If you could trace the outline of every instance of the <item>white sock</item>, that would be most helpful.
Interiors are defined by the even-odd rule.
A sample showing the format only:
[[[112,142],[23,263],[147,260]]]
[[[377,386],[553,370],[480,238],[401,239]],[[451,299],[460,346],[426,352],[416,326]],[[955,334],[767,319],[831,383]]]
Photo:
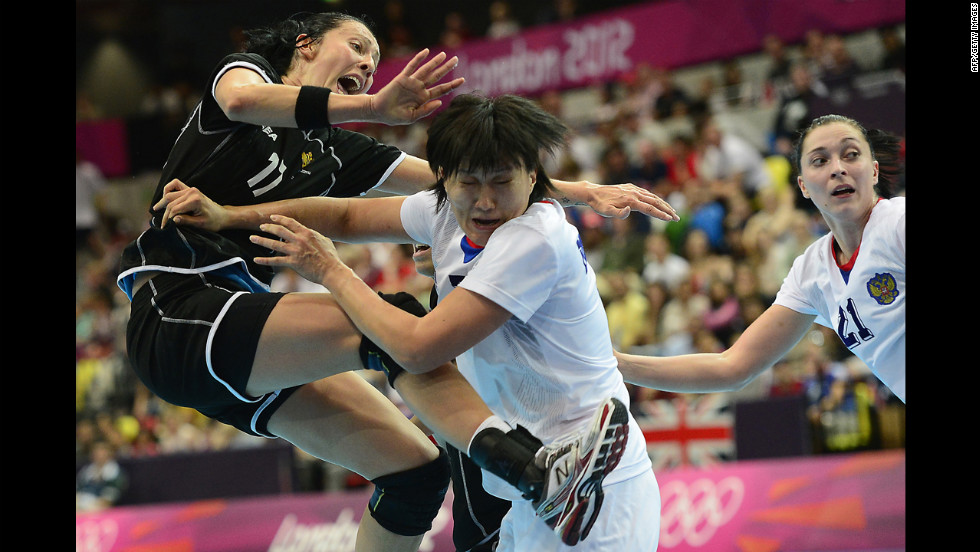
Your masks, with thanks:
[[[485,429],[492,428],[500,429],[502,432],[506,433],[512,430],[513,428],[499,416],[491,415],[480,424],[471,437],[470,441],[467,448],[467,454],[469,455],[469,450],[473,443],[473,439]]]

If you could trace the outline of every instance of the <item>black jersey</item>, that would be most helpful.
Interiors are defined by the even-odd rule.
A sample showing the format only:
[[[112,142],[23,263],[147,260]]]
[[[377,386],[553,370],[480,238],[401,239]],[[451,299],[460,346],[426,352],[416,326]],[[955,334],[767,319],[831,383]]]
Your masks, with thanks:
[[[199,189],[209,198],[222,205],[246,205],[309,196],[351,197],[363,194],[382,183],[404,154],[397,149],[362,134],[338,128],[305,130],[237,123],[228,119],[218,105],[213,95],[215,82],[230,69],[244,67],[256,71],[268,82],[282,84],[281,77],[263,57],[254,54],[242,53],[225,56],[208,80],[202,99],[188,119],[170,153],[151,203],[149,228],[122,252],[118,282],[126,292],[134,274],[144,270],[162,270],[192,273],[235,267],[250,288],[267,289],[274,274],[273,268],[253,263],[254,256],[269,256],[270,251],[252,244],[248,238],[255,230],[230,230],[217,233],[169,224],[160,229],[162,211],[154,212],[151,207],[161,198],[163,187],[174,178]]]

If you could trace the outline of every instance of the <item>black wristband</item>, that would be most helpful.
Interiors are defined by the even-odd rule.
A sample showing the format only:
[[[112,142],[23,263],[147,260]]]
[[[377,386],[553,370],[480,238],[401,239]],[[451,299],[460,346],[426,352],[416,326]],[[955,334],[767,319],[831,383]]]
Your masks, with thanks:
[[[325,87],[309,86],[301,86],[296,102],[294,116],[299,129],[308,130],[329,127],[328,103],[331,90]]]

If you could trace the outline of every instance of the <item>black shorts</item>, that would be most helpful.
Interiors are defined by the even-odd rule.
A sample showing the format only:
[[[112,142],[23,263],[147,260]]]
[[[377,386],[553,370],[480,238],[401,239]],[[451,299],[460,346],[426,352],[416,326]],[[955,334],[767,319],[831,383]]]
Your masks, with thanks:
[[[249,434],[273,438],[267,427],[270,416],[298,387],[289,388],[258,397],[248,396],[245,392],[260,335],[270,313],[284,293],[251,293],[232,281],[210,274],[188,274],[160,273],[155,275],[134,294],[126,339],[128,357],[138,377],[155,394],[171,404],[192,408],[211,418],[235,427]]]
[[[453,512],[453,539],[455,547],[458,551],[473,552],[493,551],[498,540],[501,520],[511,507],[511,503],[488,493],[483,486],[481,469],[470,458],[448,443],[443,443],[449,456],[452,473],[452,484],[454,493]]]

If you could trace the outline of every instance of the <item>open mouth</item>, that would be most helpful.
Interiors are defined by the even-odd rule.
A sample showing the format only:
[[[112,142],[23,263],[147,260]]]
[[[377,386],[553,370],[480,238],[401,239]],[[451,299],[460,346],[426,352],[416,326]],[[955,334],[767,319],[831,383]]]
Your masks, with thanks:
[[[473,223],[477,228],[484,229],[490,229],[498,225],[500,219],[477,219],[472,219]]]
[[[854,188],[849,186],[841,186],[834,189],[831,193],[831,195],[836,197],[845,195],[854,194]]]
[[[364,86],[364,82],[358,77],[354,75],[346,75],[339,78],[337,82],[340,89],[347,95],[357,94]]]

